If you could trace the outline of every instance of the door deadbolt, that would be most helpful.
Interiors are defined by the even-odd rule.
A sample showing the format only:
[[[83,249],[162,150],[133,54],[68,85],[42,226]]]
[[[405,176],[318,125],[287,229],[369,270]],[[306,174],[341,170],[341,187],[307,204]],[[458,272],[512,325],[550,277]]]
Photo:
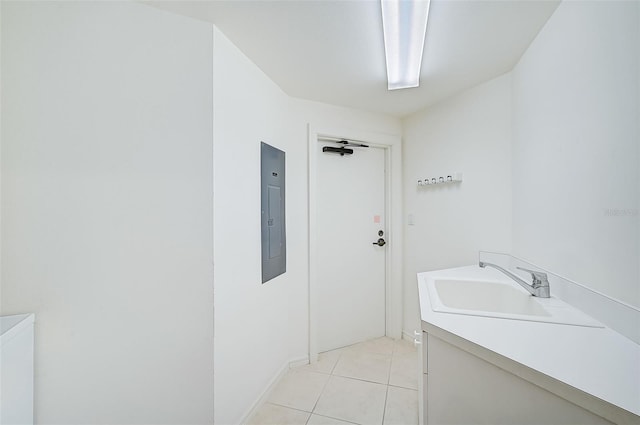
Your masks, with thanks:
[[[378,236],[382,237],[384,234],[383,230],[379,230],[378,232]]]
[[[383,238],[380,238],[376,241],[378,242],[373,242],[373,245],[383,246],[387,243],[386,242]]]

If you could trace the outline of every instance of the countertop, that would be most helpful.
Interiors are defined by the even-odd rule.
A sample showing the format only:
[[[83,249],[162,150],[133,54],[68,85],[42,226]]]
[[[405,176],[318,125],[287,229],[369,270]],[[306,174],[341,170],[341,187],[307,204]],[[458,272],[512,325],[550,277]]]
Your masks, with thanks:
[[[477,265],[429,272],[418,273],[418,283],[422,330],[446,337],[450,334],[459,346],[469,342],[469,347],[478,346],[503,357],[523,366],[522,371],[532,370],[541,374],[535,383],[559,395],[570,393],[563,383],[578,391],[572,402],[580,405],[588,402],[588,409],[610,420],[622,417],[622,422],[632,421],[640,424],[640,346],[634,342],[607,327],[598,328],[446,313],[434,312],[431,308],[427,286],[427,279],[467,279],[472,278],[487,279],[516,284],[494,269],[481,269]],[[527,373],[515,373],[526,378]]]

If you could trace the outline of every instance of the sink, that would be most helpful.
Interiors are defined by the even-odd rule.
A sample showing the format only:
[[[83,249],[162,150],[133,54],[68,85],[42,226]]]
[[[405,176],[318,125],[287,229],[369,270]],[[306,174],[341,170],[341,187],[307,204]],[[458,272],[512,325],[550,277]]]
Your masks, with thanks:
[[[547,316],[551,315],[528,294],[511,285],[495,282],[448,280],[435,282],[436,291],[443,305],[452,309],[475,310],[498,313],[524,315]]]
[[[450,279],[436,279],[427,281],[427,286],[432,309],[437,312],[508,319],[592,327],[604,327],[600,323],[564,302],[556,298],[540,298],[534,297],[514,283],[495,281]]]

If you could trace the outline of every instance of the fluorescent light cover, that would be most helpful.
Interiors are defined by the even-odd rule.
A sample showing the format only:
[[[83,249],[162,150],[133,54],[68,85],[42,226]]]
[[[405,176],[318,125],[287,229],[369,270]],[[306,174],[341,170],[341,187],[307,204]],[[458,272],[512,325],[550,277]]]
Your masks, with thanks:
[[[419,79],[429,10],[430,0],[381,0],[384,39],[389,90],[415,87],[419,86]]]

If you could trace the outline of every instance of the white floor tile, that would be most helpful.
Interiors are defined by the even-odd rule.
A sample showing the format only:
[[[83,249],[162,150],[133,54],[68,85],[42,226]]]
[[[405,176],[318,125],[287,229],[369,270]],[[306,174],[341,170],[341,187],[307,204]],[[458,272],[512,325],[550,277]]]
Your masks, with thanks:
[[[396,341],[395,340],[394,351],[394,355],[399,354],[405,354],[414,352],[418,351],[414,344],[412,340],[401,339]]]
[[[273,391],[268,400],[271,403],[306,411],[311,413],[330,375],[310,371],[302,370],[296,368],[289,371],[283,378]]]
[[[384,425],[416,425],[418,419],[417,386],[419,375],[418,352],[411,342],[383,337],[320,354],[316,364],[298,367],[289,371],[274,390],[269,399],[258,411],[248,424],[255,425],[353,425],[380,425],[384,421]]]
[[[418,396],[417,391],[408,389],[389,386],[388,389],[387,398],[384,416],[384,425],[418,425]]]
[[[382,337],[355,344],[346,348],[346,350],[353,351],[365,351],[370,353],[374,353],[384,355],[392,355],[394,348],[394,339],[387,337]]]
[[[386,395],[386,386],[384,385],[336,376],[331,376],[316,406],[314,413],[364,425],[382,425]]]
[[[391,356],[387,355],[368,352],[361,349],[362,350],[348,350],[343,353],[337,363],[332,374],[336,375],[364,380],[384,384],[388,384],[391,364]]]
[[[347,422],[340,420],[323,416],[312,414],[306,425],[352,425],[352,422]]]
[[[309,419],[310,413],[275,405],[266,402],[256,413],[247,424],[250,425],[305,425]]]
[[[392,359],[390,372],[389,385],[398,386],[416,390],[418,389],[418,379],[420,374],[419,369],[419,357],[417,351],[410,352],[401,354],[395,353]]]
[[[339,349],[318,354],[318,361],[314,363],[300,367],[300,369],[303,369],[327,374],[331,374],[343,350]]]

